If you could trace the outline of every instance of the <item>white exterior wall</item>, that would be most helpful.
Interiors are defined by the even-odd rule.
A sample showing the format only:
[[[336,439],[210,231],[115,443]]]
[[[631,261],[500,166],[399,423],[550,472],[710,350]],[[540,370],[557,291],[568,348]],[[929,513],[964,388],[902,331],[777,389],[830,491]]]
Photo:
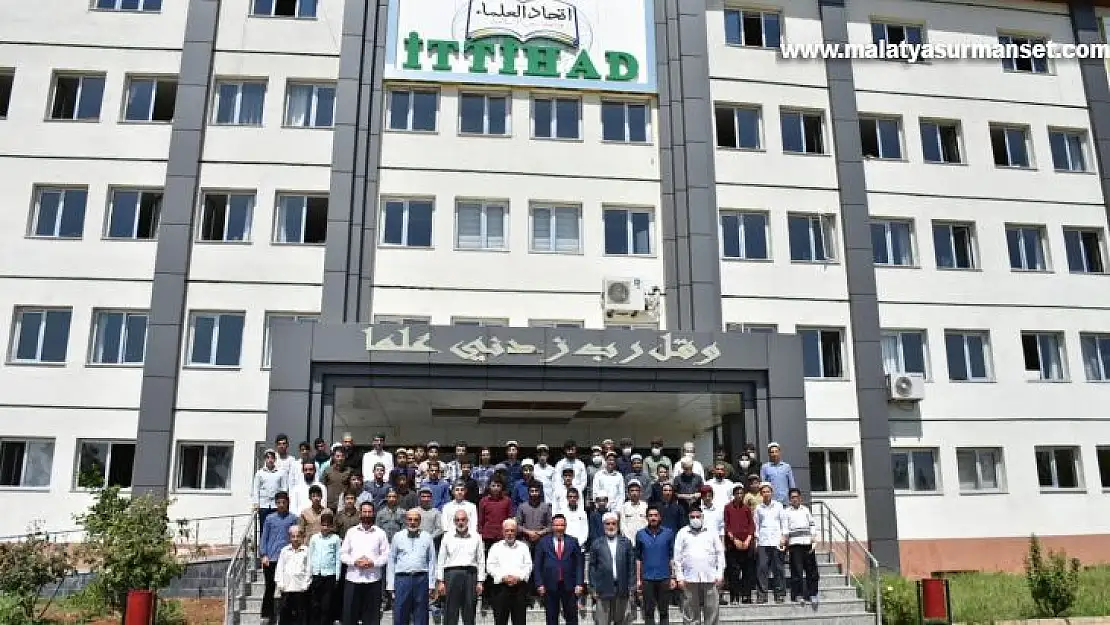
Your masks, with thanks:
[[[1103,407],[1110,403],[1110,385],[1084,382],[1078,333],[1110,330],[1110,295],[1105,276],[1068,274],[1061,226],[1107,227],[1097,176],[1052,172],[1046,127],[1090,128],[1077,65],[1059,60],[1052,75],[1005,74],[996,62],[856,63],[859,111],[902,115],[904,162],[868,162],[866,169],[872,215],[914,219],[917,268],[877,268],[882,327],[927,331],[930,378],[918,413],[891,409],[893,446],[939,448],[940,494],[899,494],[899,534],[906,538],[1106,533],[1097,512],[1106,508],[1094,447],[1110,441]],[[15,305],[73,306],[68,362],[60,367],[0,365],[0,437],[44,437],[56,440],[51,488],[0,491],[9,513],[0,520],[0,535],[19,533],[36,517],[55,530],[72,526],[70,515],[85,508],[89,498],[72,487],[78,439],[134,439],[142,369],[86,366],[94,308],[148,308],[156,243],[101,241],[108,191],[114,185],[162,187],[170,126],[119,123],[126,74],[177,74],[187,3],[167,3],[162,15],[101,14],[55,0],[43,6],[5,6],[0,31],[0,43],[0,67],[17,67],[10,117],[0,125],[0,179],[0,336],[9,337]],[[604,327],[598,292],[604,276],[640,277],[650,285],[663,283],[662,258],[603,256],[602,205],[659,206],[658,122],[653,120],[650,146],[601,143],[599,95],[583,94],[582,141],[530,140],[530,91],[513,89],[512,137],[459,137],[455,131],[458,88],[444,85],[437,133],[384,133],[381,194],[435,197],[433,249],[378,248],[374,314],[428,316],[438,325],[457,317],[507,318],[517,327],[536,319],[583,320],[587,327]],[[179,493],[175,516],[204,516],[245,512],[256,441],[263,439],[268,375],[261,367],[266,313],[313,313],[319,309],[324,247],[272,245],[275,197],[280,192],[328,192],[331,132],[281,127],[287,80],[333,80],[338,73],[341,8],[321,2],[319,20],[247,19],[245,2],[223,2],[214,72],[217,78],[267,78],[268,86],[263,128],[209,127],[199,185],[202,190],[255,190],[257,195],[251,244],[197,244],[192,256],[188,310],[246,311],[241,367],[233,371],[187,368],[180,377],[176,439],[180,441],[235,441],[231,491],[201,494]],[[712,3],[708,20],[713,100],[762,106],[764,151],[717,150],[719,208],[769,211],[771,261],[722,261],[723,315],[725,322],[774,323],[785,333],[804,325],[850,328],[844,264],[791,264],[785,223],[787,212],[838,212],[835,158],[782,154],[778,107],[829,109],[822,64],[780,61],[772,51],[726,48],[720,3]],[[998,29],[1044,33],[1058,43],[1072,40],[1067,15],[1057,6],[1010,3],[972,7],[902,0],[851,2],[853,40],[869,41],[872,16],[925,25],[929,42],[992,40]],[[828,498],[858,535],[865,529],[850,340],[845,346],[846,379],[807,381],[811,447],[854,449],[854,493]],[[39,241],[24,237],[35,184],[88,185],[85,237],[78,241]],[[43,121],[53,70],[106,71],[107,81],[100,123]],[[508,199],[508,252],[454,250],[455,198]],[[529,254],[529,205],[537,200],[582,204],[583,252],[576,255]],[[990,329],[995,383],[948,382],[942,333],[948,328]],[[1040,503],[1032,447],[1039,444],[1079,445],[1086,489]],[[1069,383],[1026,382],[1018,335],[1023,329],[1064,332]],[[955,449],[966,445],[1005,449],[1005,493],[973,496],[959,494]],[[975,221],[980,271],[938,271],[933,263],[932,219]],[[1052,272],[1033,275],[1009,271],[1003,229],[1004,223],[1041,223],[1048,232]],[[1009,171],[993,167],[987,131],[989,121],[1031,125],[1036,171]],[[930,165],[921,160],[918,117],[960,119],[967,165]],[[822,35],[815,2],[784,1],[784,40],[817,43]],[[661,248],[657,214],[653,245]],[[94,45],[72,49],[43,43]]]

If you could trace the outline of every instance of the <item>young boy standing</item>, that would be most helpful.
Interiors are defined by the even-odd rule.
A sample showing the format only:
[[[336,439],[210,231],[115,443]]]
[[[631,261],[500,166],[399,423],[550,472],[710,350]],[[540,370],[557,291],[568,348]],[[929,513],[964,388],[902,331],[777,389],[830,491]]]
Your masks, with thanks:
[[[335,591],[341,572],[340,549],[342,539],[334,532],[335,518],[330,512],[324,512],[320,518],[320,533],[310,538],[309,545],[309,564],[311,579],[309,589],[310,621],[307,625],[331,625]]]
[[[307,625],[308,609],[307,603],[310,580],[309,567],[309,548],[304,544],[303,532],[299,526],[294,525],[289,528],[289,544],[283,547],[280,553],[275,574],[276,587],[281,597],[281,607],[279,621],[283,625]]]

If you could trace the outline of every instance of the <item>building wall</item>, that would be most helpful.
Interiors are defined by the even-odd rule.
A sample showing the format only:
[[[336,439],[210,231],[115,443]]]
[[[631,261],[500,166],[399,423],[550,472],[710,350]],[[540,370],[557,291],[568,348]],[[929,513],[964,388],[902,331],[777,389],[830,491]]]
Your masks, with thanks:
[[[1105,276],[1068,273],[1062,227],[1101,228],[1105,254],[1106,206],[1096,173],[1054,173],[1047,128],[1090,129],[1089,113],[1077,62],[1060,60],[1047,75],[1008,73],[992,62],[855,62],[856,106],[862,114],[900,115],[904,160],[865,162],[870,212],[876,216],[914,220],[914,266],[877,268],[881,327],[925,330],[929,372],[924,401],[912,409],[890,408],[891,447],[937,449],[939,493],[898,493],[897,508],[904,558],[946,564],[937,542],[986,535],[1005,537],[1107,534],[1096,513],[1106,502],[1095,447],[1110,443],[1110,424],[1100,410],[1110,398],[1110,386],[1084,381],[1079,332],[1110,332],[1110,291],[1102,287]],[[170,125],[121,123],[126,75],[178,73],[188,3],[168,3],[159,15],[100,12],[55,1],[44,6],[5,6],[0,29],[0,67],[17,69],[9,118],[0,121],[0,195],[8,209],[0,212],[0,335],[11,336],[14,306],[71,306],[74,312],[65,366],[0,365],[0,438],[53,437],[55,446],[50,489],[6,489],[0,500],[17,504],[0,523],[0,535],[20,532],[50,500],[49,527],[65,527],[89,499],[72,486],[79,439],[134,439],[142,368],[86,366],[94,308],[148,309],[157,242],[101,240],[111,186],[163,187]],[[582,141],[530,140],[530,91],[512,89],[512,137],[460,137],[456,131],[458,86],[442,85],[435,133],[383,132],[381,196],[432,196],[435,201],[433,249],[379,247],[374,268],[373,315],[425,316],[442,325],[457,317],[507,318],[512,326],[539,319],[580,320],[588,327],[604,327],[598,290],[605,276],[639,277],[650,285],[664,284],[660,220],[656,217],[652,256],[605,257],[601,210],[606,204],[660,208],[659,118],[654,114],[649,145],[607,144],[600,140],[600,95],[583,94]],[[257,193],[251,244],[195,244],[189,268],[187,310],[244,311],[246,318],[240,366],[231,370],[185,367],[179,378],[175,438],[179,441],[226,441],[235,443],[229,490],[175,494],[181,516],[245,512],[256,442],[263,437],[268,374],[263,366],[266,314],[319,312],[324,247],[271,244],[276,196],[280,192],[327,193],[331,180],[332,132],[281,126],[287,81],[336,79],[343,7],[321,2],[318,20],[248,18],[246,1],[223,0],[212,72],[216,78],[266,78],[268,87],[262,128],[207,127],[199,183],[201,190],[250,189]],[[769,212],[770,261],[721,260],[722,316],[726,323],[775,324],[782,333],[813,326],[843,328],[845,377],[807,381],[811,447],[853,451],[852,490],[824,496],[859,535],[866,532],[846,271],[843,263],[791,263],[786,218],[792,212],[838,213],[836,158],[782,153],[779,107],[830,110],[823,64],[782,61],[772,51],[726,46],[722,3],[711,2],[707,18],[712,99],[762,107],[762,151],[715,150],[718,207]],[[1045,34],[1058,43],[1073,41],[1066,5],[1020,2],[960,5],[902,0],[848,2],[851,40],[868,41],[870,19],[924,24],[930,42],[992,41],[999,30]],[[84,237],[73,242],[25,238],[36,184],[88,186]],[[475,252],[454,250],[454,204],[457,198],[505,199],[509,205],[508,252]],[[100,122],[44,122],[54,70],[107,73]],[[540,200],[582,204],[582,254],[529,254],[529,205]],[[945,329],[990,330],[994,382],[949,382],[943,336]],[[974,221],[980,269],[967,272],[936,269],[930,230],[932,220]],[[1065,338],[1068,382],[1030,382],[1023,371],[1020,331],[1059,331]],[[956,447],[1002,447],[1005,489],[992,494],[960,494]],[[1054,444],[1079,446],[1083,489],[1047,492],[1038,486],[1033,447]],[[1047,272],[1011,272],[1007,260],[1005,224],[1035,224],[1045,227],[1050,258]],[[918,118],[959,119],[966,166],[923,163]],[[1029,125],[1035,170],[1012,170],[993,166],[988,123]],[[819,43],[823,36],[817,3],[785,0],[784,40]],[[1087,162],[1096,162],[1089,133]]]

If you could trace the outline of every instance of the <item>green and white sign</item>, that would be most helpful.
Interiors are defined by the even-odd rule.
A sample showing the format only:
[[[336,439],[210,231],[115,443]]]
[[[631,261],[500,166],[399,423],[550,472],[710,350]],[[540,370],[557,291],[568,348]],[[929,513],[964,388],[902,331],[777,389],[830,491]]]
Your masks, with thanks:
[[[390,0],[385,78],[403,80],[655,93],[656,89],[653,0],[520,0],[504,2],[496,0]]]

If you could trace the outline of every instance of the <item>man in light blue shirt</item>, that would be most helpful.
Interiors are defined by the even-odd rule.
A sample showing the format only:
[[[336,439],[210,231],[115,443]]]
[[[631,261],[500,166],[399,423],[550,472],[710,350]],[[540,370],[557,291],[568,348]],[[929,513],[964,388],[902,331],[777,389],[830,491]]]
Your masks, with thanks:
[[[393,605],[394,625],[409,625],[410,617],[413,625],[428,625],[429,602],[435,596],[435,580],[436,554],[431,536],[420,529],[422,514],[418,507],[407,511],[405,519],[406,529],[395,534],[390,549],[387,568],[386,590],[393,595]]]
[[[769,461],[763,464],[760,470],[761,480],[770,484],[773,488],[774,499],[785,505],[788,501],[788,494],[791,488],[797,488],[791,465],[781,460],[781,449],[778,443],[773,442],[768,445]]]
[[[320,532],[312,537],[309,542],[309,572],[311,579],[309,590],[310,613],[313,617],[312,623],[332,623],[335,619],[333,618],[334,596],[342,568],[340,556],[341,539],[334,531],[335,519],[332,513],[324,512],[320,518]]]

